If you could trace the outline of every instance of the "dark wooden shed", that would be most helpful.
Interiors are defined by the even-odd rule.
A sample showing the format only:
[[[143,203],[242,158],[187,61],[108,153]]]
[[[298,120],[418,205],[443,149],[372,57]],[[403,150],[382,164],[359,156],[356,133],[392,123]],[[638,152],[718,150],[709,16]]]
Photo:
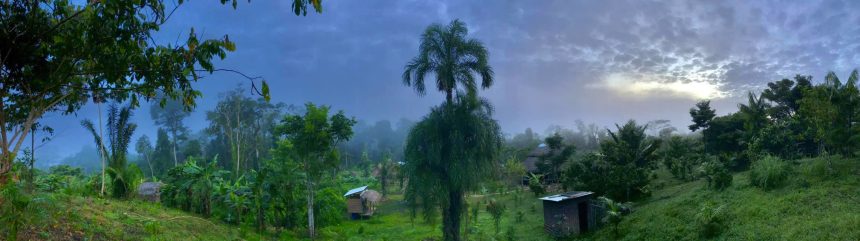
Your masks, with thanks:
[[[362,193],[367,190],[367,186],[364,186],[356,188],[350,190],[343,195],[346,199],[347,207],[347,213],[351,219],[360,219],[361,215],[365,213],[364,206],[362,205],[361,196]]]
[[[603,211],[603,207],[593,201],[593,192],[575,191],[539,198],[543,201],[544,215],[544,228],[546,232],[553,236],[562,237],[580,234],[590,230],[596,229],[600,225],[600,221]]]

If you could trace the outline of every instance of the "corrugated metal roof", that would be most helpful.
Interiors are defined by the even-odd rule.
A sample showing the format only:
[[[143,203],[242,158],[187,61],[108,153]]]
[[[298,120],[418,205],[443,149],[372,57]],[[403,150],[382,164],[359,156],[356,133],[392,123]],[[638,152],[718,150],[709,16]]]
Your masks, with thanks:
[[[566,193],[552,195],[540,198],[539,199],[541,200],[557,202],[570,199],[573,199],[590,195],[594,194],[592,193],[594,192],[575,191]]]
[[[350,195],[362,192],[367,189],[368,186],[363,186],[361,187],[356,188],[349,190],[345,195],[344,193],[344,197],[350,196]]]

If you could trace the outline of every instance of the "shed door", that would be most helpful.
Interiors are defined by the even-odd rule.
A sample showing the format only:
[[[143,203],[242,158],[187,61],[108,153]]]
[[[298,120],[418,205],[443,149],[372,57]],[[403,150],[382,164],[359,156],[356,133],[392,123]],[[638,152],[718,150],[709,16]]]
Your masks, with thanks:
[[[578,208],[578,217],[579,229],[580,233],[584,233],[584,232],[588,231],[588,202],[581,202],[577,204]]]

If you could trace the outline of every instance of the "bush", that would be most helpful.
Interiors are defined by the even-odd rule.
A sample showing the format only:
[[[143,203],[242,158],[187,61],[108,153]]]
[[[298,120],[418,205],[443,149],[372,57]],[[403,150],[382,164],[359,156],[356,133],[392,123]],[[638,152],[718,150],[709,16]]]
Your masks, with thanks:
[[[699,229],[700,235],[706,238],[710,238],[715,236],[721,232],[723,225],[722,223],[725,218],[725,204],[717,206],[712,202],[705,202],[699,211],[696,216],[696,221]]]
[[[707,181],[708,187],[713,188],[718,190],[722,190],[730,186],[731,186],[733,178],[726,166],[715,158],[711,157],[709,160],[702,164],[699,171],[701,176]]]
[[[493,199],[489,200],[486,206],[486,210],[492,217],[494,221],[495,233],[497,235],[500,231],[500,227],[501,218],[506,209],[505,205]]]
[[[766,156],[753,164],[749,174],[751,185],[767,190],[779,187],[787,180],[790,173],[790,166],[778,157]]]

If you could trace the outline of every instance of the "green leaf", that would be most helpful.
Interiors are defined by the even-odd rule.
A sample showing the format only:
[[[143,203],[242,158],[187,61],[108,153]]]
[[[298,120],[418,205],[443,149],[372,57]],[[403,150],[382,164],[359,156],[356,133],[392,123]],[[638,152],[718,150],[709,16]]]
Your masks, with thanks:
[[[269,87],[266,81],[264,79],[262,82],[262,86],[261,90],[263,97],[264,98],[266,102],[270,102],[271,97],[270,94]]]

